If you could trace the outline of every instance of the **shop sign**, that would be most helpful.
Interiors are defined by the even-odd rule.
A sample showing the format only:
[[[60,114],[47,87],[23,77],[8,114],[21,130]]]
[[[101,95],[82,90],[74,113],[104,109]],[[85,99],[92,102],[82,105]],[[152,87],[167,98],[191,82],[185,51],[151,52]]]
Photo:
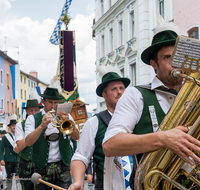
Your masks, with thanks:
[[[2,109],[0,109],[0,116],[4,115],[4,110]]]

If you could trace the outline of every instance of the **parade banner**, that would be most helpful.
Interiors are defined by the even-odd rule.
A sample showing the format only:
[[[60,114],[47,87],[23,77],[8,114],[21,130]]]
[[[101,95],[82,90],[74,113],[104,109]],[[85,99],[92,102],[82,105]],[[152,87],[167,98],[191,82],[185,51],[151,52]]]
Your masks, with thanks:
[[[60,31],[62,40],[61,41],[62,47],[60,53],[60,80],[61,88],[66,91],[73,91],[74,89],[74,81],[73,60],[73,31]]]
[[[75,31],[73,31],[73,51],[70,56],[73,56],[73,65],[72,63],[73,69],[73,89],[72,91],[68,90],[64,90],[62,87],[63,91],[61,94],[64,98],[61,102],[62,103],[66,101],[72,101],[72,100],[74,101],[79,99],[78,86],[77,76],[76,65],[76,56],[75,39]],[[64,48],[63,47],[63,46],[64,45],[60,44],[60,49]],[[61,66],[60,63],[58,68],[61,70],[59,67]],[[62,57],[61,55],[60,59],[61,61]],[[68,59],[67,55],[66,58],[67,59]],[[62,40],[60,40],[61,42],[62,43]],[[67,72],[66,69],[65,72]],[[60,52],[62,51],[61,49]]]

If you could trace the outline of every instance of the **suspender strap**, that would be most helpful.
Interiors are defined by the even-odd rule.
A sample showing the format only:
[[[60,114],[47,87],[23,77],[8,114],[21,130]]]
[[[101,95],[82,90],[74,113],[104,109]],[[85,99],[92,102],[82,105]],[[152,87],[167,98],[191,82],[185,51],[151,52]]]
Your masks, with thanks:
[[[108,110],[106,110],[101,112],[100,111],[99,116],[105,125],[108,126],[109,123],[111,119],[111,115],[109,114]]]
[[[175,96],[177,96],[178,93],[179,92],[173,89],[170,89],[163,86],[160,86],[154,89],[151,89],[151,82],[150,84],[144,85],[138,85],[138,87],[145,88],[146,89],[153,90],[157,92],[161,92]]]

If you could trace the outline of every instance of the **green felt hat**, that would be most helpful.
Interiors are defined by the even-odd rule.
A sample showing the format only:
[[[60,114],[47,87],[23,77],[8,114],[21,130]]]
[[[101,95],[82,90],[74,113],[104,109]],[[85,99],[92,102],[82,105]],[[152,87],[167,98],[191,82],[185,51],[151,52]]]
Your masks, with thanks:
[[[2,134],[6,134],[6,131],[4,130],[3,129],[0,133]]]
[[[152,40],[151,46],[150,46],[143,51],[141,55],[141,58],[143,62],[149,65],[150,65],[150,60],[153,53],[158,49],[166,46],[175,45],[176,40],[178,35],[177,34],[177,33],[171,30],[166,30],[161,32],[160,32],[154,35],[154,36]]]
[[[31,100],[27,100],[27,102],[26,107],[22,107],[22,109],[24,109],[36,107],[42,108],[45,107],[39,104],[37,99],[33,99]]]
[[[10,119],[10,123],[6,126],[9,126],[13,124],[16,124],[18,122],[14,119],[12,119],[11,121]]]
[[[105,74],[102,78],[102,83],[97,86],[96,90],[96,94],[101,97],[102,97],[102,93],[104,89],[110,81],[111,82],[116,81],[120,81],[124,83],[125,89],[130,83],[130,79],[128,78],[124,78],[119,76],[117,73],[113,72],[109,72]]]
[[[59,93],[57,88],[53,88],[47,87],[44,93],[45,94],[38,94],[42,97],[48,99],[54,100],[58,100],[63,99],[63,98]]]

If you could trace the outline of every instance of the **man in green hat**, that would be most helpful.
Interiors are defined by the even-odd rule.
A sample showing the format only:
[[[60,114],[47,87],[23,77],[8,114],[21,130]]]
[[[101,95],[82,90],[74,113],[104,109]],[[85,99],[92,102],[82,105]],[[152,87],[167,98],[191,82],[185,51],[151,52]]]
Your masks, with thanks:
[[[18,164],[18,154],[15,153],[13,149],[14,148],[15,132],[15,127],[17,122],[15,119],[11,119],[9,124],[8,125],[10,132],[8,133],[2,137],[2,141],[0,147],[0,157],[1,165],[5,167],[7,175],[7,179],[6,184],[7,182],[7,188],[9,189],[11,188],[12,180],[12,175],[13,173],[17,174]]]
[[[35,165],[35,172],[40,174],[42,177],[42,179],[51,183],[57,185],[66,189],[70,186],[71,182],[70,167],[70,162],[72,153],[68,136],[60,132],[60,128],[53,127],[51,123],[51,116],[48,112],[55,108],[59,101],[59,100],[63,98],[59,93],[57,88],[53,88],[47,87],[44,93],[39,96],[43,97],[42,102],[45,108],[40,112],[34,115],[30,115],[26,120],[25,127],[25,142],[27,146],[33,146],[32,161]],[[73,121],[71,115],[65,112],[58,112],[62,121],[68,119]],[[78,140],[79,138],[79,130],[75,127],[74,131],[70,135],[73,139]],[[39,185],[35,185],[35,188],[39,190],[49,189],[51,188],[41,182]]]
[[[141,58],[144,63],[152,66],[156,73],[156,75],[150,85],[134,87],[128,88],[118,103],[114,114],[106,132],[103,142],[103,148],[105,155],[109,157],[114,156],[137,155],[138,161],[138,164],[141,157],[141,153],[151,152],[164,147],[181,156],[188,163],[192,165],[195,163],[186,155],[190,155],[196,162],[200,163],[199,157],[198,157],[190,151],[192,150],[200,152],[200,141],[187,134],[188,128],[180,126],[167,131],[157,131],[163,119],[174,102],[176,96],[182,85],[182,78],[176,79],[171,76],[171,72],[174,68],[169,65],[169,62],[173,52],[176,39],[178,35],[171,27],[167,30],[165,26],[165,30],[160,31],[153,36],[151,46],[142,51]],[[134,178],[133,174],[132,180]]]
[[[103,176],[104,160],[105,156],[102,149],[102,141],[109,122],[114,112],[115,108],[117,102],[124,92],[126,87],[130,84],[130,79],[121,77],[115,72],[109,72],[104,74],[102,78],[102,83],[100,83],[96,89],[96,94],[101,97],[105,99],[107,109],[97,114],[93,117],[86,121],[83,128],[80,140],[75,153],[72,158],[71,169],[74,181],[74,183],[70,186],[69,190],[75,190],[82,189],[84,184],[85,175],[85,171],[89,164],[92,156],[94,161],[96,165],[96,169],[92,172],[96,172],[95,189],[99,189],[99,190],[103,189]],[[106,67],[108,66],[101,66],[102,70],[107,70]]]
[[[25,126],[25,120],[21,121],[23,122],[19,122],[16,124],[15,137],[16,135],[15,142],[15,146],[16,144],[14,151],[19,154],[20,159],[19,164],[19,172],[20,182],[22,186],[22,189],[29,190],[34,190],[34,185],[31,180],[22,180],[25,179],[30,179],[32,175],[34,172],[34,165],[31,161],[32,155],[32,145],[31,147],[27,147],[24,140]],[[33,99],[31,100],[27,100],[27,103],[25,107],[23,107],[21,108],[26,110],[26,117],[30,116],[28,115],[33,115],[41,111],[39,110],[44,107],[45,106],[43,106],[39,104],[37,99]]]

